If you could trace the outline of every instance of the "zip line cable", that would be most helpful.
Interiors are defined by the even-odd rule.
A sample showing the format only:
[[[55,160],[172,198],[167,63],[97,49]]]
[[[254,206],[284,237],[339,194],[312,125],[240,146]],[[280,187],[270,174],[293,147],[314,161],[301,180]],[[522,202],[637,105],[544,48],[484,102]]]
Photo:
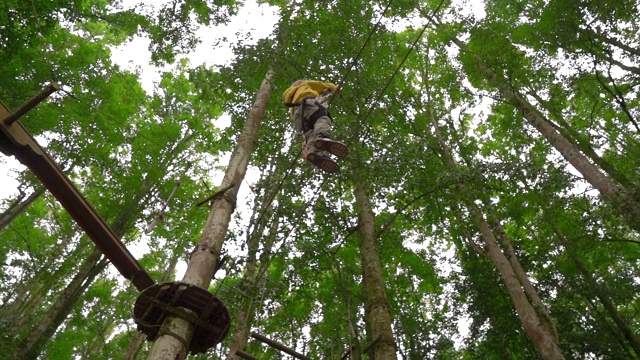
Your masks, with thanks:
[[[405,62],[410,54],[414,49],[419,41],[422,37],[430,22],[426,22],[425,24],[414,41],[396,69],[383,88],[378,94],[373,104],[377,104],[380,99],[403,66]],[[373,110],[373,106],[369,108],[369,109],[362,120],[358,122],[358,126],[354,134],[350,140],[349,144],[355,141],[355,137],[358,133],[363,123],[365,123],[367,119]],[[432,17],[442,6],[445,0],[441,0],[437,7],[432,11],[430,17]]]
[[[381,20],[390,6],[394,0],[389,0],[389,1],[381,14],[372,30],[369,33],[367,38],[362,46],[359,51],[354,58],[351,64],[342,78],[338,86],[341,87],[353,68],[363,52],[370,39],[377,29],[379,25]],[[333,98],[333,96],[328,103],[330,104]]]
[[[376,102],[379,100],[400,70],[424,33],[429,23],[425,24],[400,63],[387,82],[376,98]],[[353,66],[361,54],[366,44],[377,27],[380,20],[384,13],[391,3],[391,0],[388,4],[373,30],[362,47],[351,66],[340,82],[341,85],[345,81]],[[256,281],[262,277],[268,268],[270,263],[273,259],[283,248],[287,238],[292,232],[295,227],[293,225],[285,237],[279,249],[270,257],[269,261],[259,275]],[[289,168],[280,182],[273,195],[269,200],[268,207],[275,197],[279,190],[282,186],[284,181],[292,169],[295,162],[299,156],[302,150],[299,150],[293,164]],[[359,129],[371,113],[373,108],[370,108],[363,119],[359,123]],[[313,197],[317,196],[321,187],[326,180],[326,176],[318,187],[316,193]],[[437,12],[444,2],[442,0],[434,11],[434,13]],[[260,222],[265,212],[263,211],[258,219],[256,223]],[[300,221],[301,217],[297,220]]]
[[[386,6],[381,14],[378,18],[375,25],[369,33],[364,43],[354,58],[351,64],[347,70],[345,74],[340,81],[338,86],[341,87],[344,82],[347,78],[356,62],[358,61],[365,48],[372,36],[374,34],[386,12],[394,0],[389,0]],[[297,153],[293,161],[286,171],[284,176],[270,200],[268,206],[272,202],[279,190],[282,186],[284,181],[289,175],[301,153],[303,149],[300,149]],[[260,215],[256,223],[259,223],[262,218],[263,218],[264,212],[260,214]],[[334,96],[332,96],[329,100],[328,104],[330,105],[333,100]],[[320,186],[324,184],[324,179],[323,181]]]
[[[375,97],[374,103],[377,103],[380,99],[391,83],[399,72],[403,66],[408,57],[415,47],[417,43],[420,39],[428,26],[428,22],[422,28],[419,34],[412,44],[411,46],[403,58],[400,63],[376,98]],[[369,107],[369,111],[365,115],[364,119],[360,123],[366,122],[366,120],[373,110],[373,106]]]

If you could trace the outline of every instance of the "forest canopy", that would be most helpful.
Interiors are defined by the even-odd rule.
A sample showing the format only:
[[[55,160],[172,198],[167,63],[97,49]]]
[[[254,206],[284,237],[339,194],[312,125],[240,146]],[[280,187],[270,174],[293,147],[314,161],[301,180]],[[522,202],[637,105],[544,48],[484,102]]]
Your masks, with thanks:
[[[26,166],[11,169],[6,178],[17,184],[0,203],[0,352],[10,359],[252,359],[294,358],[259,339],[265,337],[313,359],[640,359],[640,131],[638,87],[640,83],[640,6],[636,1],[492,0],[476,1],[242,1],[176,0],[142,2],[109,0],[7,0],[0,4],[0,102],[14,111],[53,81],[61,88],[19,119],[157,284],[178,282],[208,291],[225,305],[231,320],[220,343],[199,353],[187,353],[197,337],[196,325],[174,314],[165,319],[157,338],[148,340],[138,329],[132,310],[140,291],[118,273],[74,219]],[[300,78],[329,82],[342,88],[329,102],[334,137],[350,149],[337,174],[327,174],[302,159],[301,143],[281,94]],[[114,51],[144,38],[149,63],[127,68],[115,60]],[[254,9],[244,31],[232,38],[218,36],[247,6]],[[268,12],[278,15],[272,33],[254,35],[250,30]],[[197,63],[189,57],[212,37],[221,39],[209,49],[212,61]],[[159,71],[152,87],[144,81],[149,71]],[[233,58],[221,62],[223,49],[231,49]],[[15,159],[1,155],[3,170]]]

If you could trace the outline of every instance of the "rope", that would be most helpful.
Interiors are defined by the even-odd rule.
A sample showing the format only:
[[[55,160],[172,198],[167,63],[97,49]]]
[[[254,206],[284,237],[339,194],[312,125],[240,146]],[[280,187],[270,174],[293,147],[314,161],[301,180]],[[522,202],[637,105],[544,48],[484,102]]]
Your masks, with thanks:
[[[346,79],[357,62],[373,34],[377,29],[382,18],[383,17],[393,1],[394,0],[389,0],[389,1],[378,19],[373,29],[369,33],[367,38],[357,54],[351,63],[345,74],[339,83],[339,88],[343,84]],[[332,97],[329,102],[329,104],[331,103]]]
[[[345,74],[340,81],[338,87],[341,87],[346,80],[351,71],[363,52],[366,46],[371,38],[373,34],[377,29],[379,25],[381,20],[390,6],[394,0],[389,0],[386,6],[383,11],[378,18],[375,25],[368,35],[365,41],[351,63]],[[300,149],[295,157],[293,161],[285,173],[284,177],[278,185],[276,190],[273,195],[270,199],[268,204],[264,209],[268,208],[271,203],[282,186],[283,183],[289,175],[295,163],[299,157],[302,152],[302,149]],[[264,214],[263,210],[255,224],[259,224]],[[329,100],[327,104],[330,104],[334,97],[333,95]],[[320,185],[324,184],[324,180]]]

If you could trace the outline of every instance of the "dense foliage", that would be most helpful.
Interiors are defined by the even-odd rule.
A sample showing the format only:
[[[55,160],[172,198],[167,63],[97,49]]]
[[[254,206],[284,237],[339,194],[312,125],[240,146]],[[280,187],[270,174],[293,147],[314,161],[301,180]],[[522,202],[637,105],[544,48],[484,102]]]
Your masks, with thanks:
[[[226,359],[236,330],[259,333],[315,358],[340,359],[351,349],[351,358],[372,359],[381,338],[376,336],[376,307],[387,308],[397,357],[404,359],[586,359],[640,359],[640,282],[640,201],[639,6],[636,1],[485,0],[480,8],[471,1],[269,1],[261,6],[277,10],[281,20],[267,37],[230,44],[236,57],[227,65],[192,64],[185,58],[198,42],[198,28],[227,23],[242,5],[232,1],[177,0],[123,8],[119,1],[5,1],[0,10],[0,101],[15,109],[50,81],[58,81],[63,89],[21,119],[157,281],[172,281],[185,265],[207,218],[207,208],[195,204],[215,192],[266,73],[273,71],[272,92],[223,250],[226,261],[209,288],[227,305],[233,323],[223,343],[194,359]],[[0,352],[16,359],[120,359],[137,344],[131,309],[138,292],[117,275],[69,216],[27,170],[14,173],[20,189],[0,204]],[[342,92],[330,102],[336,137],[350,147],[339,174],[329,176],[298,159],[300,147],[280,96],[290,83],[304,77],[342,84]],[[123,70],[111,60],[111,49],[138,36],[149,38],[152,63],[167,65],[150,93],[143,90],[140,73]],[[251,338],[243,350],[261,359],[279,359],[284,355]],[[380,271],[384,285],[374,299],[367,273]],[[365,232],[367,203],[373,209],[373,234]],[[144,359],[150,344],[143,343],[135,358]]]

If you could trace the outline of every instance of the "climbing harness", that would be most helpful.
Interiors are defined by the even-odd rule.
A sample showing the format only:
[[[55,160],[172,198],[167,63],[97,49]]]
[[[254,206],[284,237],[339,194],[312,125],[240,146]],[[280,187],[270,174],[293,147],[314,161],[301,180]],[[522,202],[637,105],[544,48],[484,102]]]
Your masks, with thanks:
[[[295,110],[294,113],[300,111],[301,123],[301,128],[297,131],[296,135],[303,135],[309,131],[313,130],[316,123],[320,118],[326,116],[331,120],[333,120],[324,103],[333,95],[330,91],[327,91],[316,97],[311,96],[303,98],[300,102],[294,103],[285,103],[286,106],[291,108],[296,107],[301,107]],[[310,100],[319,108],[308,118],[305,117],[305,108]],[[302,139],[302,149],[303,159],[307,161],[309,153],[306,138]],[[337,171],[332,165],[329,172],[333,172]]]

